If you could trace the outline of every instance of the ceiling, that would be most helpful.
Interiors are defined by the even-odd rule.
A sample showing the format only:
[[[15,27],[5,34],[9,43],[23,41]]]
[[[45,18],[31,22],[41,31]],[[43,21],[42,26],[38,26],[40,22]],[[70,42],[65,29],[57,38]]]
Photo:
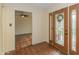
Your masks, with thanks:
[[[38,7],[45,8],[49,8],[61,5],[71,5],[75,3],[3,3],[3,6],[27,6]]]

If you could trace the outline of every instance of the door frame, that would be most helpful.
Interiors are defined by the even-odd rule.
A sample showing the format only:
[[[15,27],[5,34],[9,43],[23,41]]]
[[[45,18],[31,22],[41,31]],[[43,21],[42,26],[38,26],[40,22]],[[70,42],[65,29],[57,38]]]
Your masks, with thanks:
[[[52,12],[50,13],[49,14],[49,45],[53,46],[53,37],[52,35],[52,40],[51,37],[52,34],[53,36],[53,33],[51,34],[51,30],[53,32],[53,24],[52,25],[51,22],[52,19],[52,24],[53,22],[53,12]],[[52,18],[50,18],[51,15]],[[51,27],[52,26],[52,29]]]
[[[61,9],[57,11],[53,12],[53,16],[54,26],[54,47],[55,47],[61,51],[62,52],[66,54],[68,54],[68,7]],[[55,43],[55,15],[61,13],[64,12],[64,46],[58,45],[60,44]]]

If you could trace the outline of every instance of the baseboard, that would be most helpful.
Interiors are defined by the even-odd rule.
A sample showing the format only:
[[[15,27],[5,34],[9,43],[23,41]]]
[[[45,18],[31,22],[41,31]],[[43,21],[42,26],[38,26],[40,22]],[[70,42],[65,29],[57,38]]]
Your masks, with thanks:
[[[43,42],[32,43],[32,45],[33,45],[39,44],[45,42],[49,44],[47,41],[41,41]]]
[[[22,35],[31,34],[33,33],[25,33],[21,34],[15,34],[15,36]]]
[[[3,52],[1,53],[0,54],[1,55],[5,55],[5,53]]]

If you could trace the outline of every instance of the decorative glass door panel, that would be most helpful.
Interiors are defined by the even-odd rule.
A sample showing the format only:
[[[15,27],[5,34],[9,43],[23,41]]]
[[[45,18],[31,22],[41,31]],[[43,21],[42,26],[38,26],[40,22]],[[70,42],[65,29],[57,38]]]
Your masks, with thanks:
[[[62,9],[61,9],[57,11],[56,10],[53,14],[54,26],[54,37],[53,35],[54,39],[53,37],[54,41],[54,46],[60,50],[64,53],[67,54],[68,50],[68,8],[64,8]]]
[[[79,4],[76,4],[69,7],[69,53],[72,54],[79,54]]]
[[[55,32],[56,36],[55,34],[56,38],[55,36],[56,40],[55,41],[56,43],[61,45],[64,46],[64,13],[60,13],[60,14],[55,15],[55,23],[56,21],[55,25],[55,29],[57,30]]]
[[[72,28],[72,37],[71,35],[72,39],[72,41],[71,39],[72,43],[71,46],[72,44],[71,48],[72,46],[72,50],[76,51],[76,10],[72,10],[71,16]]]

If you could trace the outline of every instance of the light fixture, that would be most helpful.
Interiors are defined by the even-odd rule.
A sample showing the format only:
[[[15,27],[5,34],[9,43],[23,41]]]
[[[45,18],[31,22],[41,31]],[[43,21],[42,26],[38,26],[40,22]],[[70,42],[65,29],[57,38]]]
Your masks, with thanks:
[[[21,15],[22,18],[24,18],[24,15]]]
[[[28,15],[21,14],[20,16],[23,18],[26,17],[28,17]]]

